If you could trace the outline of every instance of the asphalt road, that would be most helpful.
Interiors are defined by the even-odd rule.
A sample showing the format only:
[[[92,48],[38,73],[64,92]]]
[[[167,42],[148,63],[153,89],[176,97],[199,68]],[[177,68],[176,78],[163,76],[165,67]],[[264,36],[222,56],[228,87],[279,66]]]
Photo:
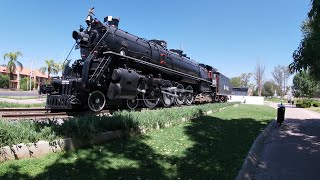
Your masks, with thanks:
[[[0,97],[7,96],[38,96],[38,92],[36,91],[0,91]]]
[[[260,161],[257,167],[254,179],[260,180],[271,179],[293,180],[297,179],[298,180],[302,179],[315,180],[320,178],[320,173],[319,169],[320,165],[320,113],[318,113],[303,109],[290,106],[286,106],[286,110],[285,115],[286,119],[284,124],[280,127],[274,128],[264,143],[264,149],[261,153]],[[275,103],[273,107],[277,107]]]

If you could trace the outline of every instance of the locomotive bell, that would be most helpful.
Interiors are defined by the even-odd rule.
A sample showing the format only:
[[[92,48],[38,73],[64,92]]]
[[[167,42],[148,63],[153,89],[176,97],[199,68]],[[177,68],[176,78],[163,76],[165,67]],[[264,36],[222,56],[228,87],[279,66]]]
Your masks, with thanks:
[[[106,23],[107,21],[109,25],[116,27],[118,27],[118,26],[120,19],[121,18],[117,17],[108,16],[104,18],[104,22]]]

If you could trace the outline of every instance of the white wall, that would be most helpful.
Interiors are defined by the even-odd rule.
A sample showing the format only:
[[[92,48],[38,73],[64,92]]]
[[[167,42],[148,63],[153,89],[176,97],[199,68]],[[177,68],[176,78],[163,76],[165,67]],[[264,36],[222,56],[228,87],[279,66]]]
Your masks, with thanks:
[[[252,96],[234,96],[232,95],[228,102],[240,102],[246,104],[250,104],[263,105],[264,103],[264,97]]]

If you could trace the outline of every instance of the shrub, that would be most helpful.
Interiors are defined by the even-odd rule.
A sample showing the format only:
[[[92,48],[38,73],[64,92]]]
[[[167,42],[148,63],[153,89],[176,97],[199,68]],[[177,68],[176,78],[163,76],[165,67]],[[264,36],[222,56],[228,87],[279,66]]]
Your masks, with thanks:
[[[302,108],[301,107],[302,104],[301,103],[296,103],[296,107]]]
[[[316,100],[313,100],[312,103],[313,106],[316,107],[320,107],[320,101]]]
[[[305,100],[297,102],[296,107],[303,108],[308,108],[312,106],[312,101],[310,100]]]
[[[0,88],[8,88],[9,86],[9,77],[6,75],[4,75],[0,74]]]
[[[307,103],[303,103],[302,105],[301,103],[301,108],[307,108],[311,107],[311,104]]]
[[[202,112],[210,110],[217,111],[221,108],[233,105],[238,103],[218,103],[214,104],[209,104],[194,106],[175,108],[155,110],[146,110],[141,112],[129,111],[119,111],[114,113],[112,117],[106,116],[96,116],[90,115],[73,118],[62,122],[57,120],[53,121],[40,121],[35,122],[26,120],[27,121],[8,122],[0,119],[0,147],[13,144],[35,142],[41,140],[51,141],[55,139],[69,137],[91,139],[96,134],[108,131],[117,130],[121,130],[127,134],[129,134],[133,129],[134,131],[141,130],[148,131],[157,128],[163,128],[170,125],[175,125],[183,122],[182,118],[190,119],[201,115]]]
[[[20,89],[25,90],[30,90],[30,78],[29,77],[25,77],[21,79],[20,82]],[[31,87],[33,90],[34,86],[34,82],[31,82]]]

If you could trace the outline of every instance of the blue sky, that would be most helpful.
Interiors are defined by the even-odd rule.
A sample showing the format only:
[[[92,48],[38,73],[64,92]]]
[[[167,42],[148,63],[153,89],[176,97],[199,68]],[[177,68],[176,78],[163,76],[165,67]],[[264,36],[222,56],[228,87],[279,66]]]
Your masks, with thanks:
[[[258,59],[266,68],[266,79],[272,79],[271,72],[276,65],[288,65],[292,60],[292,53],[298,47],[301,37],[300,26],[310,8],[310,1],[292,0],[278,0],[260,1],[254,0],[232,1],[198,0],[199,1],[171,0],[152,1],[144,0],[135,1],[115,0],[56,0],[52,1],[34,0],[23,1],[13,0],[1,0],[0,7],[1,26],[0,31],[0,65],[6,62],[1,58],[5,52],[21,50],[24,56],[20,59],[24,66],[30,68],[30,58],[34,61],[33,68],[38,68],[44,65],[44,60],[49,58],[61,62],[75,42],[71,35],[73,30],[77,30],[80,24],[85,25],[84,21],[89,8],[94,6],[96,17],[102,20],[106,16],[111,15],[120,17],[120,28],[138,36],[148,39],[166,39],[169,49],[182,47],[186,54],[199,62],[209,64],[217,68],[223,73],[230,77],[239,75],[243,72],[253,72]],[[70,57],[77,60],[80,56],[78,51],[74,51]]]

